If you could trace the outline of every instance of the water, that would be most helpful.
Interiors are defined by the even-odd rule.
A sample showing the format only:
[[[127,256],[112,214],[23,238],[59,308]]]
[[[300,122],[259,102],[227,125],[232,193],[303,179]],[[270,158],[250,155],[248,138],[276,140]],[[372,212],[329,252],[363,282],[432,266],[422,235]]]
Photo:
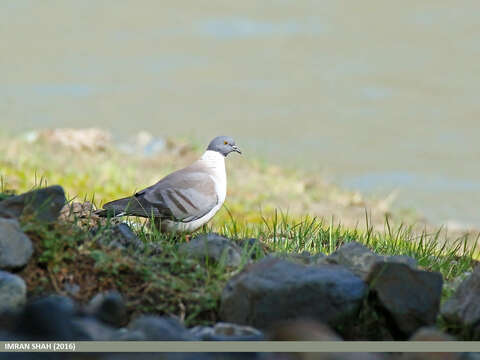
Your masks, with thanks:
[[[127,136],[138,130],[147,130],[157,135],[191,135],[204,142],[218,134],[233,135],[248,155],[265,157],[276,162],[320,170],[332,180],[346,187],[381,196],[398,189],[397,207],[413,207],[439,225],[453,220],[459,224],[480,226],[480,170],[479,166],[480,94],[480,41],[479,2],[423,1],[345,3],[336,1],[252,1],[233,2],[213,1],[170,2],[144,1],[140,6],[134,1],[35,2],[31,0],[3,1],[0,22],[0,116],[2,125],[18,132],[41,127],[77,127],[98,126],[110,129],[120,136]]]

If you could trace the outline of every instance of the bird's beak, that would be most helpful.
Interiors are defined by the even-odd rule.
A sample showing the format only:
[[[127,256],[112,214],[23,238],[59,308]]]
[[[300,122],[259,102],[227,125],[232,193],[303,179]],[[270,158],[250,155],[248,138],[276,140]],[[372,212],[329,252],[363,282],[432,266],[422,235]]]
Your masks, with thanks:
[[[235,145],[233,146],[232,147],[233,151],[238,152],[236,153],[242,154],[241,150]]]

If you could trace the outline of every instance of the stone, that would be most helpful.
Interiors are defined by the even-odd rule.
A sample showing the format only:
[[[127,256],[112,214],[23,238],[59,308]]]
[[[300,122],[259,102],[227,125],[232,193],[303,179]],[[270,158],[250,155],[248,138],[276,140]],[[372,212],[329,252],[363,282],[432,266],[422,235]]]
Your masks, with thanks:
[[[19,222],[15,219],[8,219],[0,218],[0,269],[13,269],[22,267],[27,264],[33,253],[33,246],[31,241],[21,230]]]
[[[204,261],[208,259],[217,263],[224,262],[225,265],[233,267],[239,266],[242,262],[242,251],[239,246],[229,239],[217,234],[212,233],[210,234],[202,234],[197,236],[187,243],[181,244],[179,248],[179,253],[187,257],[194,258]]]
[[[0,202],[0,217],[9,218],[18,218],[21,216],[31,216],[40,221],[48,222],[52,222],[56,221],[62,208],[65,204],[66,200],[63,188],[57,185],[47,187],[35,190],[19,195],[10,197]]]
[[[358,313],[367,289],[366,285],[363,281],[348,270],[336,265],[306,266],[279,259],[264,258],[258,262],[247,266],[244,270],[230,279],[223,290],[221,298],[220,316],[223,321],[253,326],[263,330],[278,321],[306,317],[326,323],[334,327],[341,324]]]
[[[127,308],[122,296],[116,291],[108,291],[110,292],[99,293],[92,298],[87,306],[87,313],[95,317],[103,322],[112,326],[119,327],[125,325],[128,320]]]
[[[92,203],[88,202],[71,202],[64,205],[59,214],[58,220],[64,222],[75,223],[76,225],[90,229],[94,228],[100,225],[105,227],[110,219],[111,222],[118,220],[104,218],[100,217],[94,213],[95,207]]]
[[[273,325],[267,332],[267,340],[272,341],[342,341],[341,337],[325,324],[309,319],[284,321]],[[291,354],[282,353],[278,358],[279,353],[272,354],[268,354],[265,360],[281,359],[304,360],[379,360],[384,358],[381,354],[365,353],[328,353],[324,352],[320,353],[308,353],[304,352],[295,354],[295,356],[290,357]]]
[[[21,308],[25,304],[26,300],[26,296],[27,290],[26,285],[23,279],[18,276],[4,271],[0,271],[0,314],[7,312],[13,312]]]
[[[121,249],[130,248],[141,251],[145,249],[145,244],[136,235],[127,224],[123,223],[114,225],[110,228],[104,229],[98,239],[99,243],[108,247]]]
[[[149,315],[144,315],[137,318],[130,323],[128,327],[129,331],[122,336],[119,340],[131,340],[154,341],[171,341],[180,340],[184,341],[191,340],[196,340],[179,321],[172,317],[164,317]]]
[[[77,296],[79,293],[81,289],[79,285],[75,283],[66,282],[65,284],[64,282],[63,288],[66,294],[70,295],[71,296]]]
[[[462,357],[461,355],[460,360],[480,360],[480,353],[476,352],[478,353],[468,352],[470,353],[462,353]]]
[[[249,254],[250,254],[250,258],[255,259],[262,258],[265,254],[264,246],[261,241],[255,238],[246,238],[238,241],[238,244],[240,248],[241,248]]]
[[[410,337],[409,341],[455,341],[455,338],[448,334],[447,334],[432,326],[430,327],[421,327]]]
[[[433,327],[422,327],[415,332],[409,340],[410,341],[454,341],[455,339],[449,335],[448,335]],[[422,352],[421,353],[409,352],[410,353],[405,353],[401,356],[400,360],[459,360],[461,357],[461,353]]]
[[[89,338],[94,341],[110,341],[115,340],[115,329],[99,321],[95,318],[85,316],[83,317],[77,317],[72,319],[72,327],[78,332],[85,334]]]
[[[213,327],[201,326],[197,326],[189,330],[193,336],[201,340],[214,340],[243,341],[241,340],[259,341],[264,340],[264,336],[261,331],[252,327],[230,323],[218,322]]]
[[[435,324],[441,297],[443,280],[441,273],[416,270],[403,263],[375,263],[367,278],[370,291],[369,299],[375,303],[374,307],[386,315],[394,338],[405,339],[422,326],[429,326]]]
[[[14,331],[21,339],[51,341],[74,341],[91,340],[88,334],[73,325],[73,321],[77,313],[74,302],[68,297],[55,295],[36,299],[26,305],[23,310],[17,317],[15,324],[16,324]]]
[[[293,320],[281,321],[272,325],[267,332],[267,340],[272,341],[342,341],[341,337],[327,325],[323,323],[309,319],[302,319],[298,320]]]
[[[267,257],[278,258],[293,262],[298,264],[309,265],[317,265],[326,264],[326,258],[323,253],[319,253],[312,255],[309,252],[305,251],[301,253],[278,252],[274,252],[267,255]]]
[[[357,242],[350,242],[343,245],[325,259],[329,263],[338,264],[344,266],[360,277],[365,280],[373,266],[377,263],[382,263],[386,262],[391,263],[402,263],[407,265],[414,269],[417,267],[416,260],[410,257],[397,255],[391,256],[381,256],[374,253],[364,245]]]
[[[458,287],[454,294],[448,299],[444,303],[441,310],[441,314],[443,318],[448,324],[454,328],[462,328],[471,332],[474,339],[479,341],[480,337],[480,267],[476,266],[473,273],[465,278]]]

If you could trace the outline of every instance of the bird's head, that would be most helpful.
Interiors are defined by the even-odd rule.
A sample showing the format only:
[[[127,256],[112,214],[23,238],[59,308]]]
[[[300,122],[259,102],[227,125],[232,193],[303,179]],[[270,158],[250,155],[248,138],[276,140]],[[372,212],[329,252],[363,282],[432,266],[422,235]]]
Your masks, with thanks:
[[[240,154],[242,153],[240,149],[237,147],[235,142],[233,138],[226,136],[218,136],[213,139],[209,144],[207,150],[215,151],[218,152],[223,155],[226,156],[231,152],[236,152]]]

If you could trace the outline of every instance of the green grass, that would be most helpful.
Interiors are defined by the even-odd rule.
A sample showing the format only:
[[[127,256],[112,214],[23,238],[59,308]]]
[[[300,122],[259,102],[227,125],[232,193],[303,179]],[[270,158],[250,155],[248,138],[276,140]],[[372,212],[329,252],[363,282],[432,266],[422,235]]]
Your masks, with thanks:
[[[236,158],[228,161],[229,191],[226,204],[211,223],[199,232],[217,232],[236,241],[252,237],[260,239],[268,252],[330,254],[343,244],[354,241],[364,244],[378,254],[411,256],[426,270],[441,272],[445,281],[449,282],[471,270],[478,255],[476,247],[479,235],[469,234],[451,235],[423,224],[405,225],[407,220],[383,215],[367,216],[364,207],[374,208],[377,203],[327,184],[318,176],[273,166],[257,160]],[[146,244],[156,244],[155,254],[133,250],[123,251],[111,247],[98,239],[108,235],[111,223],[100,226],[95,232],[86,231],[79,218],[72,222],[45,225],[24,219],[22,226],[34,243],[36,252],[35,259],[20,273],[27,281],[29,295],[36,295],[53,291],[63,293],[65,283],[79,284],[82,290],[75,296],[78,301],[86,302],[99,291],[117,288],[126,298],[131,315],[146,312],[178,315],[187,325],[208,324],[218,320],[219,299],[224,285],[243,266],[232,268],[223,263],[203,262],[183,257],[178,251],[178,247],[185,239],[162,234],[147,224],[128,219],[138,237]],[[143,158],[121,154],[112,147],[103,152],[78,152],[46,143],[27,144],[24,140],[0,138],[0,167],[1,189],[0,200],[11,195],[10,191],[21,193],[39,185],[56,184],[63,186],[69,199],[76,201],[90,200],[98,205],[110,200],[131,194],[136,190],[153,183],[171,171],[186,165],[198,157],[200,150],[193,148],[180,157],[170,150],[154,158]],[[244,248],[243,253],[244,264],[249,260],[252,250],[258,259],[262,256],[261,251]],[[325,217],[318,211],[318,205],[337,213],[337,218]],[[445,285],[443,294],[446,299],[454,290]]]
[[[130,225],[144,244],[155,244],[155,253],[131,249],[123,251],[109,247],[108,241],[97,241],[108,235],[112,224],[101,225],[94,233],[85,230],[78,221],[49,225],[33,222],[29,220],[23,222],[24,231],[34,240],[37,253],[35,258],[22,273],[27,281],[30,296],[52,291],[61,292],[67,281],[81,286],[79,301],[87,302],[98,291],[114,288],[118,289],[127,299],[131,315],[141,313],[174,314],[183,319],[188,326],[213,323],[218,320],[219,301],[224,284],[247,263],[254,251],[257,259],[263,257],[262,253],[245,247],[242,254],[243,262],[240,267],[229,267],[225,263],[205,262],[183,257],[177,249],[186,239],[161,233],[147,224],[129,219]],[[215,231],[236,241],[251,237],[259,238],[266,247],[267,252],[296,253],[307,251],[314,255],[318,253],[329,254],[345,243],[355,241],[365,244],[378,254],[393,255],[407,255],[416,259],[421,267],[427,270],[441,272],[445,280],[449,281],[472,269],[476,249],[468,247],[467,238],[458,238],[453,247],[447,247],[448,242],[439,238],[440,232],[416,234],[411,228],[403,226],[391,229],[387,219],[385,231],[350,229],[312,217],[296,218],[277,212],[271,217],[263,217],[263,224],[240,224],[232,218],[220,228],[206,227],[198,233]],[[450,295],[447,287],[443,296]],[[90,277],[84,277],[86,271]]]

